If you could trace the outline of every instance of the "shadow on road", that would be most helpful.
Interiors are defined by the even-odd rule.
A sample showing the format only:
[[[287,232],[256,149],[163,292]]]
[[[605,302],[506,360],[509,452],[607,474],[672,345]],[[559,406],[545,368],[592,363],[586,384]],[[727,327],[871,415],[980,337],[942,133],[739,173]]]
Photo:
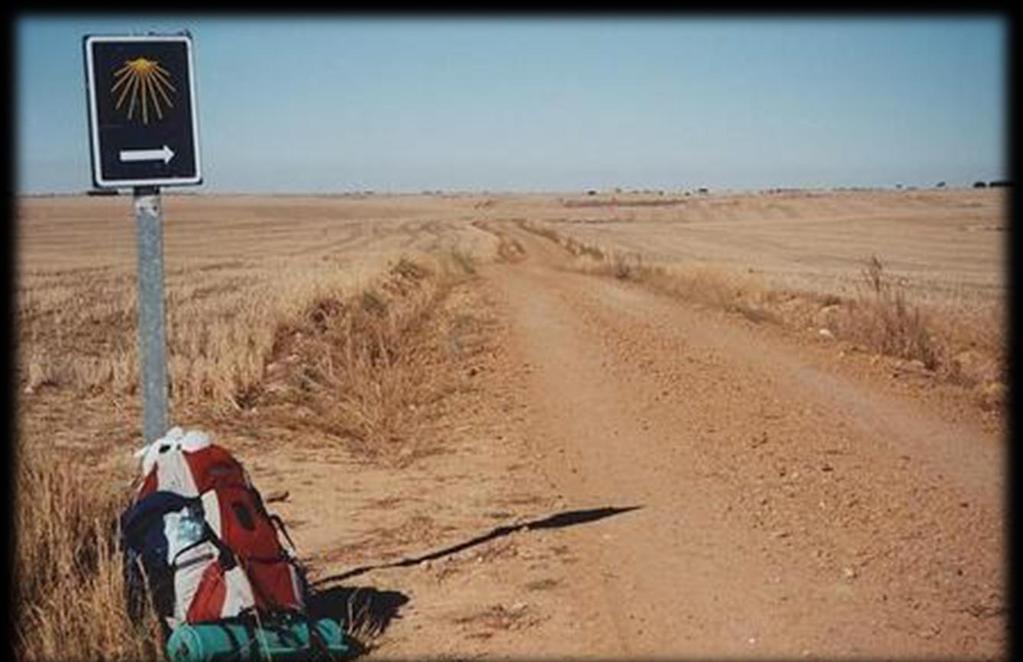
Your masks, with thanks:
[[[587,523],[641,508],[643,506],[609,507],[567,511],[518,524],[499,526],[486,533],[460,543],[416,557],[407,557],[397,561],[365,565],[314,582],[314,587],[342,581],[378,569],[409,566],[441,558],[507,535],[520,530],[529,530],[559,528]]]
[[[365,642],[377,637],[385,631],[392,620],[399,617],[398,610],[409,601],[408,596],[398,591],[379,590],[372,587],[351,587],[335,586],[328,588],[314,591],[310,597],[307,606],[310,617],[317,619],[326,617],[342,622],[354,646],[353,655],[365,652]]]

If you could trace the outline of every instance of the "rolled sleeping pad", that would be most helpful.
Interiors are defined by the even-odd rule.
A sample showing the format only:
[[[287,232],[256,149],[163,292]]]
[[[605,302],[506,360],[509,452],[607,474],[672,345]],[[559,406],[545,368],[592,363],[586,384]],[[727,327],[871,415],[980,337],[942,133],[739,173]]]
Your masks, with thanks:
[[[306,660],[314,658],[322,648],[311,640],[308,622],[303,619],[295,619],[285,623],[271,621],[265,622],[261,628],[248,621],[227,620],[211,623],[183,624],[174,629],[167,642],[167,658],[173,662],[213,662],[249,660]],[[343,630],[337,621],[327,618],[314,621],[313,626],[332,658],[341,658],[349,653],[349,647]]]

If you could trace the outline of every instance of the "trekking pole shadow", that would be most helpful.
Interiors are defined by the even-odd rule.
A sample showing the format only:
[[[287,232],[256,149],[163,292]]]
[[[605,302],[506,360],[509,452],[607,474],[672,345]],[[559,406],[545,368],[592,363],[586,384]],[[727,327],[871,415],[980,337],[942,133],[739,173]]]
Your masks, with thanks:
[[[410,566],[448,556],[520,530],[527,530],[559,528],[592,522],[608,517],[638,509],[644,506],[636,506],[616,507],[608,506],[599,508],[566,511],[545,517],[517,524],[500,526],[486,533],[457,544],[416,557],[408,557],[392,562],[365,565],[321,579],[313,583],[313,587],[345,580],[378,569]]]

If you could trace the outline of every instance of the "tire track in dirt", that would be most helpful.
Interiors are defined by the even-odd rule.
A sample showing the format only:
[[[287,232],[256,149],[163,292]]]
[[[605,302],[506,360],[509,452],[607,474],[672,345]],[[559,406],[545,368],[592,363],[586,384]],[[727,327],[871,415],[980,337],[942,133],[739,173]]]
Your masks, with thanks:
[[[486,285],[510,315],[510,352],[529,367],[528,379],[520,386],[532,414],[524,424],[545,472],[571,500],[645,506],[600,528],[574,532],[585,554],[570,582],[574,601],[598,606],[613,627],[613,641],[595,642],[595,653],[684,656],[918,656],[989,657],[1004,654],[1003,445],[981,431],[948,422],[904,398],[899,400],[816,365],[798,347],[623,283],[556,270],[563,257],[553,244],[510,226],[504,226],[527,250],[526,262],[485,268]]]

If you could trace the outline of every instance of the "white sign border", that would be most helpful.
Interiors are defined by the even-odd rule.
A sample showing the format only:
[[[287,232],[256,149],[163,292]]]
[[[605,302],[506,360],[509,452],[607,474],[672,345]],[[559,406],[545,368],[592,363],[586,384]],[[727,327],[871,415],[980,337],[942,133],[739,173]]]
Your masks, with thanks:
[[[140,186],[157,186],[198,185],[202,183],[201,158],[199,148],[198,117],[196,110],[195,77],[192,40],[190,34],[178,34],[174,35],[88,35],[84,38],[90,131],[90,143],[93,171],[93,183],[100,188],[124,188]],[[173,42],[185,42],[187,54],[194,157],[196,172],[193,177],[135,180],[103,180],[99,140],[98,119],[92,43],[101,42],[142,42],[144,41]]]

